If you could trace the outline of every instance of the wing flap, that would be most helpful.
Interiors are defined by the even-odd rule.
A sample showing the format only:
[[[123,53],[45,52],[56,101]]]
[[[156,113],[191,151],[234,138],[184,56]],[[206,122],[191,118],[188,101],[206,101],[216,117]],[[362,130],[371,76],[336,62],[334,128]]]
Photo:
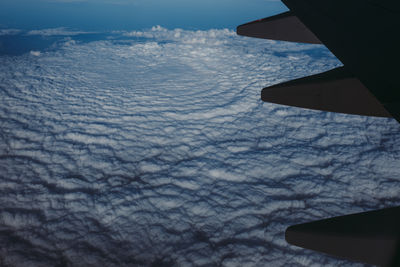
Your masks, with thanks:
[[[261,99],[264,101],[279,104],[298,107],[318,110],[351,114],[384,117],[391,117],[384,107],[368,90],[358,79],[346,71],[344,67],[340,67],[320,74],[294,80],[264,88],[261,93]]]
[[[381,266],[399,266],[400,260],[400,227],[400,207],[379,210],[331,218],[318,221],[291,226],[286,230],[285,237],[288,243],[298,246],[330,254],[339,257]]]
[[[298,19],[293,13],[289,11],[281,14],[266,18],[241,25],[237,27],[237,34],[250,37],[286,41],[296,42],[317,44],[321,44],[321,41]]]

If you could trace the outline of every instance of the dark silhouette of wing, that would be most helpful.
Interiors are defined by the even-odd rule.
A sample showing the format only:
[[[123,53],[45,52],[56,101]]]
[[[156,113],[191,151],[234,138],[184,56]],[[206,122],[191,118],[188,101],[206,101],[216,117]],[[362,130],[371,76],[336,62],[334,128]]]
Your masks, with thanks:
[[[335,69],[319,74],[271,86],[263,89],[261,93],[261,100],[273,103],[312,109],[352,114],[385,117],[392,117],[379,102],[355,76],[347,72],[343,66]]]
[[[287,229],[285,235],[287,242],[294,245],[334,255],[356,261],[382,266],[400,266],[399,258],[400,214],[400,207],[385,209],[343,216],[292,226]]]
[[[348,74],[359,80],[389,113],[400,122],[400,96],[399,69],[400,55],[399,51],[400,43],[400,3],[394,0],[373,1],[372,0],[282,0],[291,10],[281,14],[242,25],[237,28],[237,33],[246,36],[277,40],[310,43],[322,43],[327,46],[336,57],[342,61]],[[354,100],[351,114],[368,115],[375,116],[376,114],[366,114],[363,107],[371,104],[371,100],[361,97]],[[333,103],[328,103],[328,108],[318,105],[318,109],[347,113],[345,110],[340,109],[335,110],[330,107]],[[353,83],[345,83],[341,85],[342,89],[341,95],[346,89],[352,92]],[[361,112],[356,112],[359,105]],[[268,97],[262,99],[268,102]],[[301,103],[295,106],[302,107]],[[383,116],[381,112],[376,115]],[[298,95],[302,94],[300,89]],[[303,106],[307,108],[314,108],[307,106]],[[286,103],[278,101],[277,103]]]
[[[277,40],[318,44],[322,42],[345,66],[327,72],[275,85],[262,89],[261,100],[269,102],[312,109],[370,116],[393,117],[400,123],[400,1],[394,0],[281,0],[291,11],[238,26],[237,33],[245,36]],[[382,266],[400,266],[400,207],[344,216],[292,226],[286,230],[286,239],[289,243],[344,258]]]
[[[317,44],[321,44],[321,41],[298,19],[294,13],[289,11],[281,14],[259,20],[241,25],[237,29],[237,33],[244,36],[268,39],[287,41],[307,43]]]

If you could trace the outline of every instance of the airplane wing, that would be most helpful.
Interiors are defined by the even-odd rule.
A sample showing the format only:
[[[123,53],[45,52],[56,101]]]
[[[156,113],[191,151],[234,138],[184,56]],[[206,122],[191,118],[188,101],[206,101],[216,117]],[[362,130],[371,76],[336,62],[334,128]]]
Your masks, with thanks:
[[[353,114],[389,117],[393,117],[400,122],[400,54],[399,50],[400,44],[400,2],[393,0],[282,0],[291,11],[238,26],[237,33],[246,36],[277,40],[319,44],[323,43],[345,66],[341,68],[342,76],[335,80],[331,77],[319,77],[318,87],[313,81],[308,81],[322,94],[326,96],[323,102],[311,99],[316,105],[303,105],[302,101],[314,95],[309,90],[303,87],[305,80],[298,80],[299,84],[291,81],[290,88],[295,91],[301,102],[295,103],[284,98],[289,94],[282,94],[282,98],[276,97],[277,87],[285,87],[285,84],[265,88],[262,92],[262,100],[269,102]],[[342,107],[341,103],[347,103],[351,97],[352,103],[350,110]],[[371,111],[365,112],[365,107],[370,107]],[[347,79],[342,79],[343,75],[347,75]],[[334,83],[335,90],[331,89]],[[360,97],[353,98],[354,94]],[[383,113],[382,108],[388,111]],[[332,94],[336,95],[331,99]]]
[[[269,102],[305,108],[359,115],[386,117],[393,117],[400,123],[400,2],[395,0],[281,0],[291,11],[237,26],[237,34],[251,37],[304,43],[323,44],[342,62],[344,66],[319,74],[290,81],[264,88],[261,93],[261,100]],[[400,207],[343,216],[291,226],[286,230],[285,238],[291,244],[348,259],[381,266],[400,266]]]

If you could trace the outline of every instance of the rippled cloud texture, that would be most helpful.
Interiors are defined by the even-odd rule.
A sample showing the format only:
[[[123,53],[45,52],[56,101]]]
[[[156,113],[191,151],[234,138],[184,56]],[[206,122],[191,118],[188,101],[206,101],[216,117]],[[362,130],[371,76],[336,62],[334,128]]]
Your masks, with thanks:
[[[124,38],[82,43],[67,38],[57,50],[35,51],[19,56],[2,56],[0,60],[0,265],[23,266],[185,266],[355,266],[349,263],[290,246],[284,240],[284,230],[289,225],[321,218],[400,204],[398,189],[400,185],[399,127],[395,120],[344,115],[299,109],[264,103],[260,99],[260,88],[282,81],[327,70],[341,64],[322,46],[285,43],[239,37],[231,30],[186,31],[155,28],[144,32],[119,32]]]

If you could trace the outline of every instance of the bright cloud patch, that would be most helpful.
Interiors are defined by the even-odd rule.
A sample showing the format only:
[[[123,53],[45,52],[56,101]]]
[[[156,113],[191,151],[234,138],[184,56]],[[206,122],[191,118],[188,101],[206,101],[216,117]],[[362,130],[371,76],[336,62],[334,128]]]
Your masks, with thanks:
[[[226,266],[354,266],[354,264],[290,246],[284,241],[284,230],[288,225],[326,217],[399,204],[398,189],[400,185],[399,126],[394,120],[342,115],[286,107],[260,102],[260,89],[268,85],[333,68],[340,63],[322,46],[282,43],[238,37],[230,30],[190,31],[155,28],[143,32],[124,32],[125,38],[81,44],[70,39],[58,50],[13,57],[0,57],[0,241],[2,245],[0,257],[2,263],[19,266],[50,266],[61,265],[84,266]]]
[[[33,56],[40,56],[41,54],[41,52],[39,51],[30,51],[30,54]]]

